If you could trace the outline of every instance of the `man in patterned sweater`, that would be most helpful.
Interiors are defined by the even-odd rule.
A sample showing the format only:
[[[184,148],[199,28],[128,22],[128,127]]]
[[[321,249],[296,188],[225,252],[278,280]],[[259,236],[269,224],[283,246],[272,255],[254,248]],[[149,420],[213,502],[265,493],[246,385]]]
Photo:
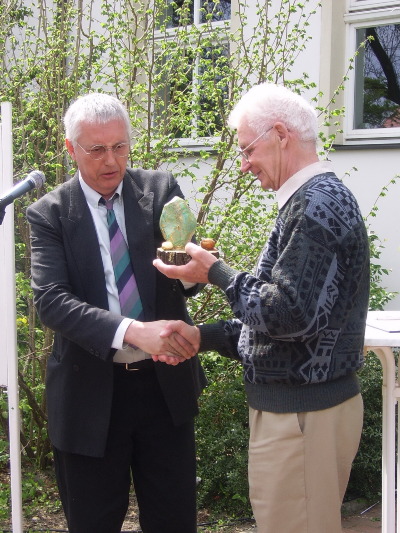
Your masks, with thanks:
[[[261,83],[245,94],[231,113],[230,125],[236,129],[242,158],[241,171],[255,174],[264,190],[275,189],[279,210],[275,226],[261,255],[254,274],[237,271],[194,244],[186,245],[192,261],[184,267],[167,266],[157,260],[154,265],[167,276],[191,281],[213,283],[224,291],[236,319],[201,325],[192,334],[202,351],[215,350],[226,356],[240,359],[243,365],[245,386],[250,410],[249,473],[250,497],[259,533],[341,533],[341,506],[362,430],[363,406],[356,372],[363,364],[363,342],[369,295],[369,246],[365,227],[356,199],[335,175],[329,163],[319,161],[316,150],[317,122],[315,111],[304,99],[281,86]]]

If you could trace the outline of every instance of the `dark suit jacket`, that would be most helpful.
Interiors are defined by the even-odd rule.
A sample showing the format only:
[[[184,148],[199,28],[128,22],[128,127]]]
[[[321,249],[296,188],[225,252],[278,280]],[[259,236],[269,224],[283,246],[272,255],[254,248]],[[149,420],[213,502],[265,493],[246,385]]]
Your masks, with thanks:
[[[94,224],[77,176],[43,197],[27,209],[27,216],[31,226],[32,260],[32,281],[35,303],[41,321],[56,332],[53,350],[48,362],[46,383],[49,436],[54,446],[63,451],[99,457],[104,453],[109,423],[113,388],[113,350],[110,345],[122,317],[109,312],[103,265]],[[163,239],[159,227],[159,220],[164,204],[177,195],[182,196],[179,186],[170,173],[128,169],[123,180],[123,195],[128,242],[133,266],[143,305],[146,321],[161,319],[180,319],[191,322],[186,309],[184,290],[179,281],[167,279],[151,265],[157,249]],[[175,424],[181,424],[198,413],[197,399],[206,382],[197,356],[175,367],[160,363],[155,364],[159,382]]]

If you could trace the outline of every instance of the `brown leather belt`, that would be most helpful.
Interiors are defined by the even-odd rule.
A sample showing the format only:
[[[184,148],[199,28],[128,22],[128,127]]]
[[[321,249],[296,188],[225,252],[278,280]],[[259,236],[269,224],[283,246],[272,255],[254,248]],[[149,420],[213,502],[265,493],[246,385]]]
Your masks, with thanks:
[[[151,359],[145,359],[143,360],[131,363],[120,363],[116,362],[112,363],[117,367],[128,371],[154,370],[154,361]]]

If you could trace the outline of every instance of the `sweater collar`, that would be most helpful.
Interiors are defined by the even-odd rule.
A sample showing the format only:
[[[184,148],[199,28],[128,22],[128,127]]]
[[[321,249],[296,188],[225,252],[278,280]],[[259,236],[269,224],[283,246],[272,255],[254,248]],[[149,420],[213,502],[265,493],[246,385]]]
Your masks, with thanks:
[[[328,172],[333,172],[333,166],[331,162],[327,161],[319,161],[303,168],[288,179],[280,188],[276,193],[276,199],[278,203],[278,208],[281,209],[295,192],[310,179],[316,175]]]

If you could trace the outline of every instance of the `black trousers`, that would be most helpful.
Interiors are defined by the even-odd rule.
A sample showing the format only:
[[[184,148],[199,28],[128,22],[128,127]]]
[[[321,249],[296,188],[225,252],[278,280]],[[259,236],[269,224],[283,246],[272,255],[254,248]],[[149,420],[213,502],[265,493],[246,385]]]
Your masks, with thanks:
[[[55,467],[59,490],[70,533],[120,533],[128,507],[130,487],[133,481],[139,508],[139,520],[143,533],[196,533],[196,471],[194,429],[193,420],[177,427],[173,424],[158,383],[154,370],[143,370],[130,372],[115,365],[113,406],[106,453],[104,458],[96,458],[68,453],[54,449]]]

